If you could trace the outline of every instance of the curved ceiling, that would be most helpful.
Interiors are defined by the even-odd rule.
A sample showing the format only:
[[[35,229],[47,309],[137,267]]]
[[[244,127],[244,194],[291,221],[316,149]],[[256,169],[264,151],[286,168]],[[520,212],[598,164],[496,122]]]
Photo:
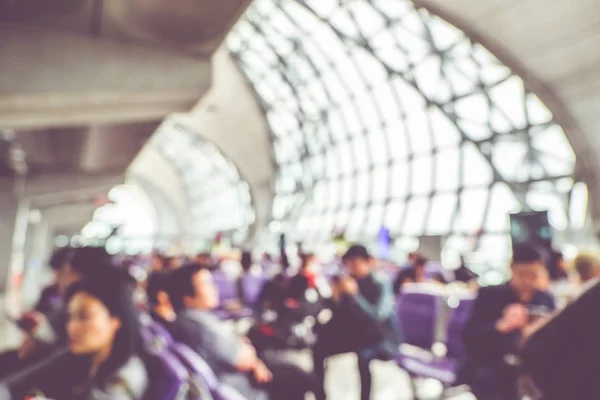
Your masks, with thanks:
[[[503,0],[415,0],[416,4],[423,6],[458,26],[475,39],[484,43],[504,62],[525,78],[525,83],[541,97],[564,128],[578,157],[578,175],[587,182],[592,196],[596,199],[600,197],[600,115],[597,111],[600,104],[600,10],[596,0],[547,1],[542,0],[507,1]],[[591,201],[590,205],[595,221],[600,221],[600,203]]]
[[[236,20],[244,11],[250,0],[169,0],[24,0],[20,1],[0,0],[0,74],[13,77],[0,81],[0,128],[16,130],[15,144],[25,152],[36,181],[35,188],[45,188],[44,205],[59,202],[88,202],[100,192],[105,192],[105,180],[98,180],[97,176],[115,175],[119,184],[123,182],[123,172],[162,119],[171,113],[188,111],[208,89],[211,83],[211,56]],[[56,197],[51,185],[57,174],[68,180],[70,176],[79,182],[86,182],[87,191],[73,190]],[[170,201],[181,217],[185,217],[186,212],[175,182]],[[152,154],[143,157],[158,159],[157,168],[161,165],[160,157]],[[179,178],[175,175],[165,178],[177,182]],[[93,186],[97,181],[103,185]]]
[[[267,133],[267,126],[253,91],[233,61],[225,51],[218,51],[213,58],[213,84],[208,92],[189,113],[182,113],[170,115],[164,129],[173,124],[181,126],[187,135],[197,135],[197,139],[190,138],[191,142],[198,143],[205,141],[214,144],[227,160],[231,160],[242,179],[248,185],[252,204],[254,211],[252,230],[244,234],[246,241],[251,241],[258,230],[262,229],[270,219],[272,194],[272,178],[274,174],[274,166],[271,160],[271,147]],[[176,190],[180,197],[178,204],[187,208],[187,213],[196,207],[202,208],[202,202],[216,200],[211,195],[204,193],[205,199],[193,199],[192,192],[204,191],[203,185],[209,183],[185,178],[180,182],[184,190]],[[132,176],[148,171],[153,171],[152,159],[140,156],[130,170]],[[200,168],[204,161],[213,162],[208,158],[199,157],[191,144],[189,150],[179,147],[182,160],[191,156]],[[195,227],[198,240],[205,238],[211,229],[213,235],[220,232],[218,224]],[[160,187],[163,192],[173,192],[171,186],[179,182],[161,178]],[[154,146],[152,152],[156,153],[155,143],[149,143],[143,151],[142,155]],[[245,217],[240,219],[240,229],[247,222]],[[194,232],[194,227],[186,227],[186,232]],[[169,138],[170,132],[162,132],[165,138]],[[226,168],[218,174],[228,175]],[[244,203],[245,195],[241,194],[240,202]],[[150,179],[152,174],[145,173],[146,179]],[[186,172],[182,170],[179,176],[185,176]],[[173,164],[178,165],[178,160],[174,160]],[[160,127],[155,136],[161,133]],[[193,219],[187,218],[188,223]]]
[[[317,243],[329,239],[334,231],[344,229],[351,240],[374,241],[380,228],[387,227],[396,238],[408,239],[424,235],[442,235],[454,252],[479,252],[491,266],[503,267],[510,252],[508,213],[548,208],[552,225],[561,231],[570,227],[569,208],[576,159],[563,131],[542,101],[505,65],[484,47],[439,17],[407,1],[353,1],[319,0],[291,1],[256,0],[229,38],[228,44],[236,60],[261,99],[261,107],[269,123],[277,171],[273,216],[295,240]]]

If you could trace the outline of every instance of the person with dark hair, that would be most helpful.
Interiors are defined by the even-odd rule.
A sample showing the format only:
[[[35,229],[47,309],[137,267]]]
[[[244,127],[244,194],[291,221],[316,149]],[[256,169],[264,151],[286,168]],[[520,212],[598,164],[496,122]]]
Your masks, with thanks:
[[[395,298],[391,283],[385,274],[373,270],[374,260],[364,246],[352,245],[343,256],[342,261],[351,275],[337,277],[336,282],[333,286],[333,297],[335,302],[331,320],[317,331],[318,340],[313,350],[313,357],[315,373],[319,383],[317,399],[322,400],[326,397],[324,386],[325,372],[325,361],[330,356],[350,352],[357,353],[361,384],[361,400],[369,400],[371,393],[371,375],[369,367],[371,360],[376,359],[390,360],[396,355],[400,342],[399,328],[394,313]]]
[[[513,259],[511,267],[512,277],[507,284],[480,288],[469,319],[464,329],[463,335],[466,353],[466,359],[462,375],[471,388],[476,397],[481,400],[514,400],[516,396],[516,384],[518,373],[515,359],[520,336],[535,319],[551,313],[555,307],[554,300],[550,294],[537,290],[539,275],[545,273],[545,267],[541,256],[535,248],[525,245],[515,245],[513,253]]]
[[[162,272],[155,272],[149,276],[147,287],[147,297],[149,308],[150,317],[155,321],[161,324],[168,330],[172,322],[175,320],[176,316],[169,298],[168,292],[169,288],[169,274]]]
[[[425,281],[425,267],[427,263],[427,259],[421,256],[416,256],[408,267],[403,268],[398,274],[394,280],[393,289],[396,295],[400,294],[402,290],[402,286],[407,283],[420,283]]]
[[[568,274],[566,264],[564,257],[562,253],[558,251],[552,251],[549,256],[549,258],[547,266],[550,279],[553,283],[561,280],[568,279]]]
[[[274,310],[283,304],[287,295],[289,282],[284,274],[280,273],[264,284],[259,294],[258,303],[259,312],[270,310]]]
[[[321,291],[327,291],[327,288],[323,288],[322,281],[320,278],[320,266],[317,257],[312,253],[301,253],[300,256],[301,264],[297,274],[290,280],[287,297],[297,302],[303,301],[306,297],[308,289],[311,289],[315,291],[316,296],[313,303],[316,303],[319,297],[323,297],[325,293],[321,293]]]
[[[59,258],[55,258],[56,274],[56,282],[58,294],[61,298],[60,303],[53,312],[46,315],[36,311],[26,313],[20,316],[15,322],[27,335],[25,339],[18,350],[5,353],[0,356],[0,376],[4,376],[8,372],[5,367],[13,369],[34,361],[47,354],[57,347],[65,344],[67,340],[66,330],[67,312],[64,300],[68,290],[71,286],[85,278],[90,278],[100,275],[111,267],[111,258],[103,248],[84,247],[73,249],[69,257],[61,257],[63,263],[58,262]]]
[[[454,271],[454,275],[455,281],[459,282],[468,283],[473,282],[480,277],[468,267],[463,256],[460,256],[460,266]]]
[[[311,391],[312,377],[298,368],[289,364],[279,363],[266,365],[257,355],[255,349],[245,337],[240,337],[228,326],[211,312],[218,306],[218,293],[209,270],[201,266],[192,264],[180,268],[172,272],[169,294],[177,315],[172,331],[175,339],[186,344],[196,351],[211,367],[221,382],[232,387],[249,399],[259,400],[264,399],[279,399],[302,400],[307,392]]]
[[[143,363],[137,356],[140,344],[138,318],[132,299],[132,292],[126,283],[111,271],[91,279],[83,280],[70,287],[66,298],[68,306],[68,353],[61,357],[48,368],[43,369],[12,387],[15,398],[27,390],[34,389],[55,400],[105,400],[109,399],[140,400],[144,396],[148,383],[147,373]]]
[[[54,251],[48,263],[55,276],[54,282],[43,290],[37,303],[33,310],[45,315],[53,314],[60,308],[62,300],[61,299],[61,290],[58,282],[61,271],[67,267],[71,260],[73,253],[73,249],[69,247],[63,247]]]

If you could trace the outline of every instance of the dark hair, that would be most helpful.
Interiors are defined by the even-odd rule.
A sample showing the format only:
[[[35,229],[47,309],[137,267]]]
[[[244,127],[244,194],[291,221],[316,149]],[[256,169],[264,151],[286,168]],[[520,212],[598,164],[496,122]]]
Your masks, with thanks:
[[[309,260],[315,256],[314,253],[305,253],[303,251],[300,255],[301,264],[300,269],[302,270],[306,269],[309,265]]]
[[[133,301],[133,292],[119,276],[116,270],[108,270],[104,274],[96,276],[92,279],[86,279],[74,284],[69,288],[66,299],[68,303],[76,293],[86,293],[102,302],[112,316],[120,320],[120,326],[115,336],[109,356],[99,370],[95,380],[101,382],[110,377],[116,372],[135,354],[140,350],[140,329],[138,317],[135,305]]]
[[[56,249],[51,256],[48,264],[52,270],[57,271],[61,269],[69,262],[70,262],[73,255],[73,249],[70,247],[61,247],[63,248]]]
[[[158,301],[158,294],[162,291],[168,293],[169,289],[169,281],[170,277],[168,273],[162,272],[155,272],[149,276],[147,284],[147,295],[148,301],[151,306],[157,305]]]
[[[342,257],[342,262],[347,262],[354,259],[370,260],[372,257],[364,245],[355,244],[350,247]]]
[[[184,302],[184,298],[188,296],[194,296],[195,292],[194,286],[191,279],[200,271],[207,268],[200,264],[187,264],[171,272],[168,284],[168,294],[174,310],[177,311],[181,310],[185,308]]]
[[[513,264],[529,264],[537,262],[541,262],[543,259],[541,254],[536,248],[526,244],[517,244],[513,246]]]
[[[241,256],[241,258],[240,262],[243,270],[245,271],[249,271],[252,265],[253,259],[252,261],[252,256],[251,252],[247,251],[244,251]]]
[[[424,257],[419,256],[414,262],[414,266],[425,266],[425,264],[429,261]]]
[[[74,249],[70,263],[72,269],[83,277],[102,275],[109,269],[112,267],[112,258],[103,247],[83,247]]]
[[[556,281],[562,279],[569,277],[568,276],[567,272],[562,269],[560,265],[564,260],[564,257],[562,253],[558,251],[552,251],[549,256],[549,260],[546,264],[549,274],[551,280]]]

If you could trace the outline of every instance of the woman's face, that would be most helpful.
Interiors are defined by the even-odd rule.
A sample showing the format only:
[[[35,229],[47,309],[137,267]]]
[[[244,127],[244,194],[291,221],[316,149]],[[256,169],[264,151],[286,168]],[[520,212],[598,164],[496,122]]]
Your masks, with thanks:
[[[120,321],[111,315],[103,303],[96,298],[84,292],[79,292],[72,297],[68,305],[69,319],[67,326],[67,330],[69,341],[70,351],[75,354],[90,354],[99,352],[105,350],[111,346],[116,333],[120,327]]]

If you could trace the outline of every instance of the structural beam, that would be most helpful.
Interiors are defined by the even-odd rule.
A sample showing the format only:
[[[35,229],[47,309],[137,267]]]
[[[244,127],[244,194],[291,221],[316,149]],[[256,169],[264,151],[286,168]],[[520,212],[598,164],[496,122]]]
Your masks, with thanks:
[[[3,22],[0,26],[0,75],[12,78],[0,80],[0,125],[4,128],[20,129],[45,128],[53,126],[99,125],[159,120],[170,113],[189,109],[209,88],[211,79],[211,66],[209,58],[194,58],[132,43],[124,43],[43,27]]]
[[[124,183],[125,180],[124,173],[118,172],[110,172],[112,173],[98,174],[70,173],[62,174],[46,174],[28,181],[25,190],[24,195],[34,206],[41,207],[45,207],[65,203],[83,202],[89,200],[93,200],[97,195],[105,194],[113,187]]]

